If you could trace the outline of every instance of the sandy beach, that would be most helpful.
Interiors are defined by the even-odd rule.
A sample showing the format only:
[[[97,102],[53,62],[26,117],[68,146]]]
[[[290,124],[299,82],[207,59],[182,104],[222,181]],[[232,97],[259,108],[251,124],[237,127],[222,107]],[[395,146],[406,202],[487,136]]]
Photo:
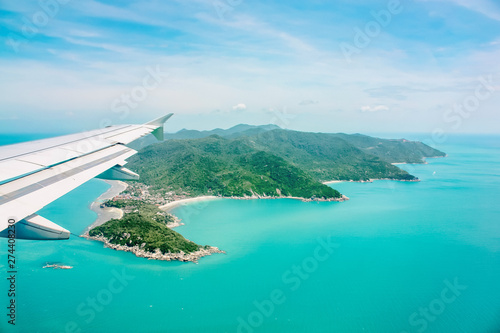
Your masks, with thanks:
[[[162,211],[168,212],[177,207],[184,204],[196,202],[212,200],[221,199],[220,197],[214,196],[201,196],[199,197],[182,199],[171,202],[159,207],[159,209],[164,210]]]
[[[108,221],[112,219],[120,219],[123,215],[123,211],[120,209],[112,207],[108,207],[102,208],[100,206],[103,202],[110,199],[114,197],[126,189],[128,185],[121,181],[103,180],[107,183],[111,185],[111,188],[100,196],[91,204],[90,208],[99,215],[97,218],[90,226],[88,226],[84,232],[85,235],[88,231],[93,228],[99,226]]]
[[[107,183],[111,185],[111,188],[100,196],[91,204],[90,208],[99,215],[97,218],[90,226],[89,225],[83,233],[85,235],[93,228],[99,226],[112,219],[118,219],[124,216],[123,210],[112,207],[106,207],[102,208],[100,207],[103,202],[112,198],[124,191],[129,186],[125,183],[120,181],[112,181],[106,180]],[[294,199],[304,201],[311,201],[313,200],[296,197],[287,197],[283,196],[279,197],[254,196],[248,197],[229,197],[207,196],[199,196],[201,197],[187,198],[170,202],[157,208],[165,212],[169,212],[175,208],[184,205],[197,202],[225,199],[244,199],[248,200],[253,199],[276,199],[283,198]],[[176,221],[168,225],[169,228],[174,228],[181,225],[180,220],[176,219]],[[327,200],[319,200],[322,201],[343,201],[349,199],[343,195],[342,198]],[[341,181],[333,181],[329,182],[324,183],[326,184],[343,182]]]
[[[328,184],[339,183],[344,182],[345,181],[336,180],[332,180],[334,181],[329,181],[323,182],[323,184],[328,185]]]

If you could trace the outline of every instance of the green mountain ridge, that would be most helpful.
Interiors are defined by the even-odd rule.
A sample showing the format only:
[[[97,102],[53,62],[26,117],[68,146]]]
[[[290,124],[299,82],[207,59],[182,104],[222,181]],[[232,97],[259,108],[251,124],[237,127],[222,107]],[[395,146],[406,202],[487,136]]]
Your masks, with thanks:
[[[415,177],[372,154],[368,154],[344,139],[334,135],[319,133],[309,133],[285,130],[273,130],[248,138],[259,149],[267,150],[290,161],[307,172],[319,181],[343,180],[366,181],[370,179],[380,179],[384,178],[400,180],[417,180]]]
[[[331,136],[340,138],[369,154],[375,155],[385,161],[391,163],[424,163],[424,158],[429,157],[444,157],[446,154],[427,145],[421,142],[402,139],[384,139],[361,134],[329,133],[308,133],[309,134],[317,134],[325,137]],[[240,124],[227,129],[216,129],[208,131],[189,130],[185,129],[181,130],[176,133],[165,133],[165,139],[185,139],[204,138],[214,134],[227,138],[249,137],[274,130],[289,131],[282,129],[276,125],[252,125]],[[298,133],[307,133],[303,132],[291,131]]]
[[[425,157],[444,157],[446,154],[427,145],[421,142],[415,141],[411,141],[404,139],[382,139],[361,134],[349,134],[338,133],[330,135],[341,138],[347,141],[362,150],[366,153],[374,155],[389,163],[424,163]]]
[[[317,181],[304,171],[280,157],[265,151],[253,148],[246,139],[226,139],[212,134],[209,138],[181,140],[169,140],[159,144],[149,146],[130,159],[129,167],[140,173],[142,183],[152,186],[153,190],[184,191],[193,196],[209,194],[213,195],[242,197],[255,195],[276,197],[283,196],[324,199],[341,198],[341,193]]]
[[[235,138],[243,135],[246,136],[253,135],[267,131],[276,129],[280,129],[280,127],[276,125],[271,124],[267,125],[256,125],[240,124],[227,129],[221,129],[219,128],[211,130],[207,130],[203,131],[183,129],[175,133],[165,133],[165,139],[192,139],[203,138],[208,137],[212,135],[216,135],[227,138]]]
[[[218,129],[204,132],[183,130],[168,136],[166,141],[146,147],[129,160],[129,167],[141,175],[141,181],[157,190],[181,192],[191,196],[205,195],[234,196],[238,197],[255,195],[264,196],[291,196],[312,199],[332,199],[341,197],[340,193],[320,183],[325,181],[340,180],[366,181],[372,179],[390,179],[408,181],[418,181],[416,177],[391,164],[396,162],[423,163],[423,158],[442,156],[446,155],[422,143],[403,140],[391,140],[375,138],[358,134],[341,134],[311,133],[285,130],[273,125],[264,126],[240,125],[227,130]],[[192,135],[195,139],[175,139]]]

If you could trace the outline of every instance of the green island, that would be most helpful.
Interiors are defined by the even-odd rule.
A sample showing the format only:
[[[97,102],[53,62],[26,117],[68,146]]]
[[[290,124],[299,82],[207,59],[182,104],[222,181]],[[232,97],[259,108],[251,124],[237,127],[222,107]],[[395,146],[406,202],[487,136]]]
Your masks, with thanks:
[[[104,242],[110,248],[134,252],[137,256],[163,260],[197,261],[201,257],[222,251],[214,247],[197,245],[170,228],[179,225],[177,218],[161,210],[159,206],[183,199],[205,196],[235,198],[293,198],[305,201],[341,201],[349,199],[323,182],[332,181],[370,181],[374,179],[387,179],[403,181],[420,181],[415,177],[392,163],[425,163],[426,157],[443,157],[447,154],[419,142],[402,139],[395,140],[381,139],[359,134],[342,134],[310,133],[285,130],[273,125],[259,126],[239,125],[226,130],[218,129],[210,131],[183,130],[172,134],[165,134],[166,141],[150,145],[149,137],[134,144],[139,153],[130,158],[128,167],[140,175],[140,182],[128,182],[128,188],[118,196],[103,205],[122,209],[125,213],[121,219],[114,219],[90,230],[87,237]]]
[[[106,246],[118,250],[133,252],[139,257],[161,260],[197,261],[201,257],[215,253],[219,253],[224,252],[214,247],[197,245],[193,242],[186,239],[181,235],[170,228],[168,224],[175,224],[176,218],[170,214],[161,211],[157,206],[136,200],[111,200],[104,203],[105,206],[124,209],[125,213],[121,219],[113,219],[105,223],[90,230],[87,237],[88,238],[104,242]]]

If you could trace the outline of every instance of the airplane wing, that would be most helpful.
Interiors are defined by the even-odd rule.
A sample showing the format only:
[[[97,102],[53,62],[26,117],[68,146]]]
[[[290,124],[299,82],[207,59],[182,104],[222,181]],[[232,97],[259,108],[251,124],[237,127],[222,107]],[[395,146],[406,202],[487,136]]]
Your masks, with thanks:
[[[158,140],[163,140],[163,123],[173,115],[172,113],[142,125],[124,125],[112,126],[102,129],[75,134],[4,146],[0,146],[0,237],[13,237],[21,239],[68,239],[71,232],[36,214],[36,212],[53,201],[95,177],[104,179],[125,180],[139,179],[139,175],[123,167],[126,163],[126,159],[138,152],[125,145],[152,132]]]

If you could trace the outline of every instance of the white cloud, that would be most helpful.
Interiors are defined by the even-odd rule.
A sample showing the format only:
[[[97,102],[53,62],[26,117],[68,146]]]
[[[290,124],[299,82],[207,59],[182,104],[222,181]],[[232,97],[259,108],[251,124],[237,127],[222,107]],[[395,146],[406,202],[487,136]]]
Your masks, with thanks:
[[[461,6],[473,11],[475,11],[488,17],[495,20],[500,21],[500,9],[498,5],[494,1],[488,0],[477,0],[473,1],[467,0],[419,0],[424,2],[431,1],[438,1],[451,2],[459,6]]]
[[[387,106],[383,105],[378,105],[374,107],[370,106],[363,106],[360,108],[361,112],[373,112],[384,111],[388,111],[389,109]]]
[[[242,111],[247,109],[247,106],[245,104],[241,103],[238,104],[232,107],[233,110],[238,111]]]
[[[267,39],[274,41],[280,41],[285,45],[297,52],[304,52],[308,53],[316,51],[315,47],[305,40],[295,36],[286,31],[278,29],[269,24],[250,15],[237,15],[231,20],[221,20],[212,15],[204,13],[199,13],[195,16],[204,22],[219,26],[223,26],[242,31],[250,32],[253,35],[259,35]]]
[[[465,7],[469,9],[480,13],[490,18],[495,20],[500,21],[500,10],[498,6],[495,2],[488,0],[477,0],[473,1],[459,0],[454,0],[454,2],[461,6]]]
[[[317,104],[320,102],[316,100],[307,99],[309,100],[304,100],[299,103],[299,105],[305,106],[306,105],[312,105]]]
[[[99,33],[87,30],[73,30],[69,31],[69,34],[76,37],[86,38],[93,37],[99,37],[101,36]]]

